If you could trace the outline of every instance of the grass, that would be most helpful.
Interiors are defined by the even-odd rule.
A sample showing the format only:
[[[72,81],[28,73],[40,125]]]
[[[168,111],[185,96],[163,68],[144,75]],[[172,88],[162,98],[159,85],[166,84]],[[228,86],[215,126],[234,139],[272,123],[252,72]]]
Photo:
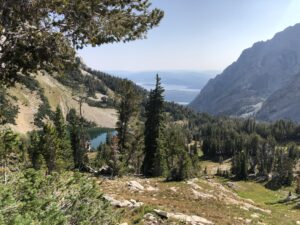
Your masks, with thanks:
[[[275,225],[292,225],[296,224],[296,221],[300,221],[300,214],[298,210],[294,209],[295,204],[287,205],[278,203],[278,201],[283,199],[287,197],[290,188],[284,188],[277,191],[273,191],[266,188],[262,184],[249,181],[247,182],[241,181],[236,183],[239,187],[237,190],[237,194],[241,197],[247,199],[251,199],[260,206],[271,210],[272,211],[271,215],[263,215],[262,219],[266,224]]]
[[[280,204],[278,201],[286,198],[289,192],[294,190],[294,187],[284,188],[277,191],[273,191],[265,188],[263,183],[259,183],[251,181],[242,181],[234,182],[227,179],[214,176],[211,181],[201,178],[196,182],[202,189],[198,191],[219,196],[220,190],[218,187],[210,184],[222,184],[229,192],[229,197],[239,199],[245,202],[249,202],[247,199],[254,201],[253,205],[266,210],[271,210],[271,214],[252,209],[246,210],[241,208],[242,205],[235,205],[220,199],[195,199],[192,193],[192,187],[185,182],[164,182],[164,178],[144,179],[133,177],[125,177],[106,181],[101,186],[102,191],[107,194],[111,195],[120,200],[124,199],[128,200],[133,199],[143,202],[145,206],[139,210],[125,210],[124,219],[129,224],[141,224],[142,219],[146,212],[150,212],[154,209],[159,209],[171,212],[183,213],[189,215],[197,215],[205,218],[217,225],[224,225],[235,224],[233,225],[252,224],[285,225],[295,225],[297,221],[300,221],[300,210],[294,208],[298,203],[288,204]],[[131,180],[136,180],[145,187],[149,186],[157,187],[159,191],[153,192],[144,191],[142,192],[128,190],[127,182]],[[203,165],[207,166],[209,170],[214,170],[221,165],[210,161],[203,161],[201,167],[204,169]],[[228,188],[226,184],[229,181],[235,184],[235,189]],[[171,188],[177,188],[176,192],[172,191]]]

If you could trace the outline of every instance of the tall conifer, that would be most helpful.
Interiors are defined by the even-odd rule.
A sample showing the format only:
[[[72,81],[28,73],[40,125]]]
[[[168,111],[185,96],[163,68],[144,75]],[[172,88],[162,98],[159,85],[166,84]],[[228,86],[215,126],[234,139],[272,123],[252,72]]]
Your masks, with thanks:
[[[161,155],[162,157],[163,145],[163,131],[162,133],[164,116],[163,114],[164,98],[163,94],[164,90],[161,84],[161,79],[157,74],[156,79],[156,84],[155,89],[150,91],[149,98],[148,102],[145,109],[146,113],[145,132],[144,130],[145,142],[145,156],[144,161],[142,167],[142,171],[145,176],[153,177],[154,176],[159,176],[163,174],[163,165]]]

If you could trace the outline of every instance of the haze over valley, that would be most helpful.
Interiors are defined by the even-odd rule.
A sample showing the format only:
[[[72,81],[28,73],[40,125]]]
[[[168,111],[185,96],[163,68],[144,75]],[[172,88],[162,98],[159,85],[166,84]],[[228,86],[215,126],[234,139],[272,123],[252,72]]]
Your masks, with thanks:
[[[139,72],[117,71],[106,71],[109,73],[122,78],[126,78],[133,81],[133,82],[149,91],[154,88],[155,84],[154,79],[156,74],[159,74],[162,80],[162,85],[165,90],[165,97],[166,101],[175,102],[184,105],[188,105],[199,93],[204,86],[205,86],[209,79],[214,78],[218,71],[205,71],[201,72],[189,71],[151,71]]]

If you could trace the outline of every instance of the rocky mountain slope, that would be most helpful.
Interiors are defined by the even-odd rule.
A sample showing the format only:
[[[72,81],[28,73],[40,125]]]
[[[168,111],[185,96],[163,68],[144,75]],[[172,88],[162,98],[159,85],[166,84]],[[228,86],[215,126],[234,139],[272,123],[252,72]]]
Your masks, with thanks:
[[[250,48],[245,50],[241,55],[238,60],[231,65],[215,78],[210,80],[198,96],[189,106],[198,111],[210,113],[216,115],[224,115],[244,117],[255,116],[259,119],[266,120],[291,119],[299,122],[300,118],[297,114],[300,110],[300,102],[295,99],[299,96],[300,54],[300,44],[299,40],[300,34],[300,24],[288,28],[281,32],[276,34],[271,40],[256,43]]]
[[[27,85],[18,83],[16,86],[8,90],[14,104],[18,105],[19,111],[15,125],[10,125],[16,132],[25,133],[31,131],[37,128],[34,123],[34,119],[38,112],[41,106],[45,101],[38,91],[32,90]],[[74,94],[74,89],[56,79],[52,76],[39,74],[34,77],[34,81],[37,81],[40,89],[43,90],[43,94],[45,98],[49,103],[50,108],[53,112],[59,104],[65,116],[72,107],[78,111],[79,111],[79,105]],[[101,127],[114,128],[117,120],[116,110],[112,106],[108,107],[94,106],[90,104],[84,103],[82,109],[84,118],[89,121],[94,122],[97,126]],[[98,81],[101,82],[107,91],[106,96],[105,94],[95,91],[95,97],[89,97],[89,99],[95,103],[101,103],[103,98],[114,98],[114,92],[107,87],[102,81],[83,69],[81,69],[81,76],[89,76]]]

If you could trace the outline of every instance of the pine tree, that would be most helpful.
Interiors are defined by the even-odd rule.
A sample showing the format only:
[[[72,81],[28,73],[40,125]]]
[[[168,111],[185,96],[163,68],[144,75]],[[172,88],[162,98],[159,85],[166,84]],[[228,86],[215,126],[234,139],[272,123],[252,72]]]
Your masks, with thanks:
[[[78,118],[74,109],[71,109],[67,116],[70,128],[70,136],[72,152],[73,156],[74,166],[77,169],[82,170],[87,159],[86,156],[86,151],[87,135],[83,126],[83,122],[81,118]]]
[[[6,125],[4,124],[10,123],[15,124],[15,119],[19,109],[18,106],[16,106],[10,103],[10,102],[7,98],[7,93],[5,88],[0,85],[0,125]]]
[[[0,163],[4,171],[4,181],[5,185],[7,183],[8,175],[8,159],[9,155],[19,144],[19,142],[18,135],[14,133],[11,129],[6,129],[1,131],[0,132]]]
[[[296,179],[296,189],[295,190],[296,194],[300,195],[300,179],[299,174]]]
[[[118,112],[117,133],[119,141],[118,145],[121,153],[125,154],[129,147],[128,138],[129,140],[130,131],[129,129],[130,123],[133,117],[137,115],[138,109],[138,96],[131,82],[127,80],[123,80],[120,92],[120,99],[121,97],[120,103],[118,106]]]
[[[74,6],[74,1],[58,0],[52,1],[46,0],[30,1],[28,0],[22,1],[7,1],[1,2],[0,15],[2,19],[0,20],[1,36],[5,37],[1,42],[1,51],[0,60],[2,65],[6,65],[0,67],[0,84],[11,85],[18,80],[19,75],[18,72],[22,71],[22,75],[27,76],[38,71],[55,71],[62,72],[75,64],[76,50],[88,45],[94,46],[111,43],[131,41],[145,37],[147,31],[158,25],[163,16],[163,12],[157,9],[153,9],[148,0],[131,1],[99,0],[94,1],[86,0],[77,1]]]
[[[33,131],[30,136],[30,143],[28,149],[29,157],[31,161],[32,166],[35,170],[39,170],[41,168],[42,164],[41,146],[40,137],[37,131]]]
[[[183,127],[178,125],[170,124],[168,128],[166,129],[165,134],[166,140],[165,149],[165,153],[160,157],[166,159],[167,165],[168,175],[167,180],[171,181],[179,181],[197,176],[197,170],[199,170],[197,156],[193,159],[194,154],[189,152],[188,143],[189,143],[187,134],[184,131]]]
[[[59,145],[60,143],[55,129],[53,125],[49,124],[45,124],[43,128],[43,132],[41,137],[40,139],[41,147],[41,151],[46,163],[47,169],[47,174],[51,174],[53,171],[57,169],[57,158],[60,146]]]
[[[58,162],[60,164],[59,167],[67,169],[71,169],[72,165],[73,165],[72,154],[70,139],[67,131],[67,127],[61,110],[60,107],[57,107],[54,117],[54,123],[59,143]]]
[[[248,178],[249,166],[249,156],[247,151],[246,150],[242,150],[240,151],[236,151],[234,154],[232,161],[232,172],[235,176],[238,179],[245,180]]]
[[[162,132],[164,124],[163,125],[164,117],[163,113],[164,103],[164,95],[163,97],[164,90],[161,84],[160,78],[157,74],[156,79],[156,84],[155,89],[150,91],[149,98],[147,104],[145,108],[146,118],[144,134],[145,142],[145,154],[144,161],[142,167],[142,171],[145,176],[153,177],[154,176],[159,176],[163,174],[163,169],[164,165],[162,165],[162,157],[161,159],[163,148],[163,141]]]

